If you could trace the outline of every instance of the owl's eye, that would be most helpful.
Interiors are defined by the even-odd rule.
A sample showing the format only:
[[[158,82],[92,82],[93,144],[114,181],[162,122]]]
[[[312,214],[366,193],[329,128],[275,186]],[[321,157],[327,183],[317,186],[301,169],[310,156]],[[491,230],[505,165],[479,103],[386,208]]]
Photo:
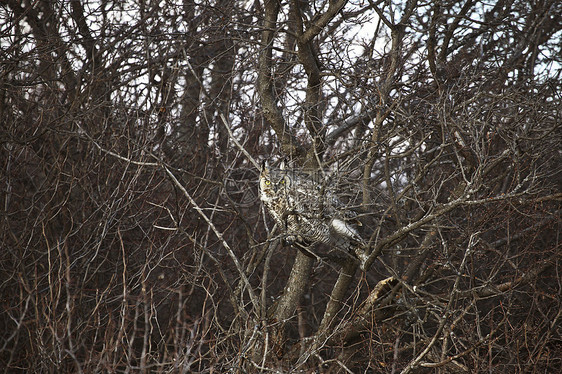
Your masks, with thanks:
[[[265,180],[265,185],[269,185],[272,183],[268,180]]]
[[[285,180],[281,180],[280,183],[281,184],[285,184]]]

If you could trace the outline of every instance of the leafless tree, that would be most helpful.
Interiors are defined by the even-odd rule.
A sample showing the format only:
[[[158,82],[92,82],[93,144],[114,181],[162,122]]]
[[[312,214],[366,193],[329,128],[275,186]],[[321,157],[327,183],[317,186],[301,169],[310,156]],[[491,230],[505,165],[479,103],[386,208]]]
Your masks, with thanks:
[[[5,372],[77,372],[388,373],[551,372],[562,365],[562,254],[561,241],[562,133],[562,4],[554,0],[471,1],[248,1],[4,1],[0,1],[0,183],[1,187],[0,254],[0,363]],[[260,160],[289,158],[292,166],[329,180],[347,205],[359,212],[366,252],[363,261],[321,243],[306,250],[284,244],[283,233],[259,203],[257,185]]]

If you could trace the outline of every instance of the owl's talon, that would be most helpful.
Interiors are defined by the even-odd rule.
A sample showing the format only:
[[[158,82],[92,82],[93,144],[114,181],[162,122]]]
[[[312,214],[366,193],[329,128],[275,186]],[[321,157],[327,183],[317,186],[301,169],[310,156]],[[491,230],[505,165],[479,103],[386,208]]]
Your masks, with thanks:
[[[286,235],[284,239],[284,244],[288,246],[289,246],[295,243],[297,238],[293,235]]]

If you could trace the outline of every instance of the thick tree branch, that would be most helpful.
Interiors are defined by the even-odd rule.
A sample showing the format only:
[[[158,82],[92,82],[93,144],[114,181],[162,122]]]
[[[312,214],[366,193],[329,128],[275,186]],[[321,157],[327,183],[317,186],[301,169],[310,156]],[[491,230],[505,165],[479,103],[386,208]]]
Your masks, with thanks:
[[[304,108],[304,121],[312,139],[312,146],[306,160],[307,165],[311,167],[316,164],[317,159],[321,160],[325,144],[324,140],[326,131],[322,123],[321,118],[322,114],[320,109],[322,84],[321,86],[320,64],[317,53],[313,44],[313,39],[307,39],[303,37],[304,27],[299,1],[295,0],[292,3],[292,15],[296,29],[298,52],[298,57],[304,68],[308,78]],[[323,165],[316,165],[320,167]]]
[[[336,0],[329,2],[329,6],[327,11],[319,16],[317,20],[313,21],[305,32],[301,35],[301,43],[308,43],[314,39],[324,28],[337,14],[344,7],[348,0]]]
[[[264,2],[265,10],[264,21],[261,42],[262,48],[259,56],[258,65],[258,75],[257,86],[264,116],[269,122],[279,138],[283,150],[285,154],[291,157],[301,157],[305,154],[303,147],[299,140],[292,133],[287,125],[279,108],[274,93],[274,85],[272,73],[272,58],[274,38],[277,30],[277,19],[280,7],[278,0],[267,0]]]
[[[269,314],[282,323],[284,323],[294,315],[302,297],[308,288],[308,282],[315,259],[305,255],[302,251],[298,251],[288,280],[283,293],[279,301],[275,306],[274,310]]]

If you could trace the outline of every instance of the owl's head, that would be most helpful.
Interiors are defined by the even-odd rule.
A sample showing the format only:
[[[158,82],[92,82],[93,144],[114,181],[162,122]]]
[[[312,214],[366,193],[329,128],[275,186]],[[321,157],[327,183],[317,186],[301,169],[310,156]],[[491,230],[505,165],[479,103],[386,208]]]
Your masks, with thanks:
[[[270,201],[276,197],[279,192],[286,190],[291,184],[291,178],[287,173],[285,167],[285,161],[281,162],[280,167],[276,168],[270,167],[268,161],[263,161],[259,179],[260,185],[260,196],[262,201]]]

